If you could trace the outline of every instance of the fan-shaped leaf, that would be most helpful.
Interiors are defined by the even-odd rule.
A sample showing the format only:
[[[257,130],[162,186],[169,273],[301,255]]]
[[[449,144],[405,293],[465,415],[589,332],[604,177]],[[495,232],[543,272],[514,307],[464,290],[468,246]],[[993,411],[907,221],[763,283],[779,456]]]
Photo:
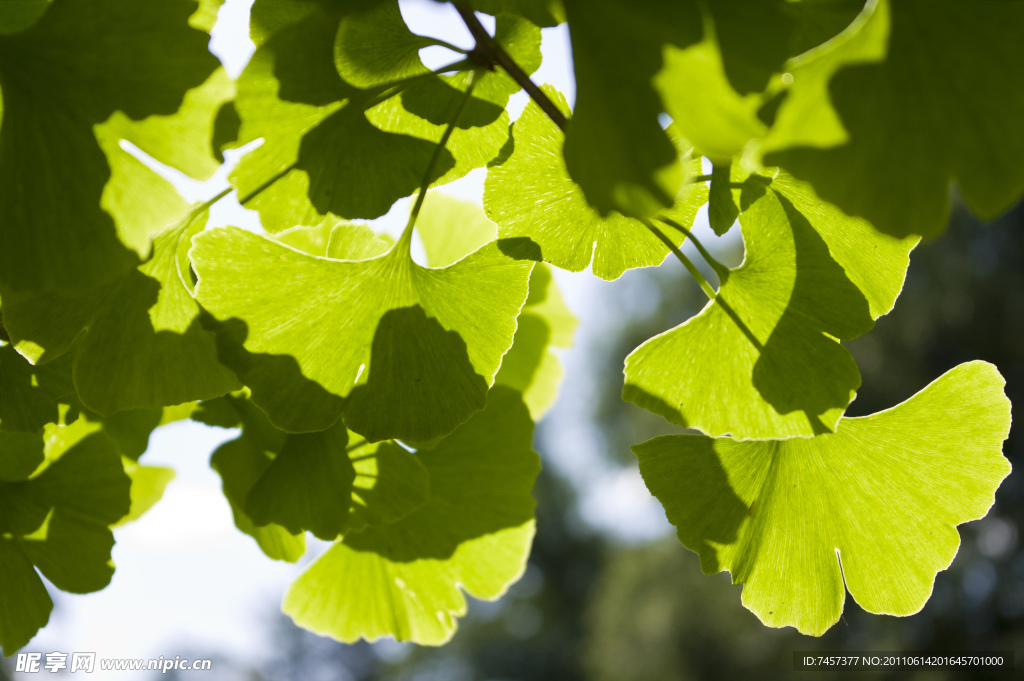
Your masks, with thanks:
[[[1010,406],[1002,390],[1004,382],[992,365],[974,361],[951,370],[902,405],[867,417],[841,419],[835,433],[783,441],[744,442],[693,435],[664,436],[635,447],[646,484],[663,505],[683,544],[699,554],[705,574],[731,570],[734,583],[744,583],[743,603],[769,626],[794,626],[806,634],[819,635],[839,620],[845,598],[844,583],[859,605],[871,612],[905,616],[920,611],[930,594],[936,573],[949,565],[960,546],[956,525],[983,517],[992,505],[996,488],[1011,470],[1000,450],[1010,426]]]
[[[780,174],[775,180],[753,175],[743,184],[741,223],[748,253],[741,267],[726,272],[718,295],[695,318],[642,344],[626,359],[624,397],[671,420],[714,436],[729,434],[738,439],[778,439],[833,431],[860,383],[860,375],[850,354],[836,340],[858,337],[872,327],[874,319],[890,310],[901,288],[914,238],[899,240],[876,232],[868,223],[847,216],[817,199],[808,186]]]
[[[508,252],[545,261],[571,271],[580,271],[591,265],[595,275],[604,279],[616,279],[627,269],[660,264],[669,253],[668,247],[640,221],[614,212],[604,218],[588,204],[579,186],[570,178],[560,151],[562,133],[532,101],[513,127],[514,150],[508,159],[490,169],[485,186],[484,203],[488,216],[499,225],[499,245]],[[699,207],[707,200],[707,187],[702,183],[686,184],[676,197],[676,204],[666,214],[687,227],[691,224]],[[564,110],[568,111],[563,97],[547,85],[544,90]],[[699,169],[698,161],[687,160],[688,170]],[[688,152],[688,144],[678,139],[681,154]],[[671,235],[678,245],[684,238],[681,233]]]
[[[457,618],[465,613],[466,603],[459,587],[476,598],[495,600],[523,573],[534,531],[532,488],[540,463],[531,449],[532,425],[525,407],[515,392],[499,386],[490,392],[487,407],[431,450],[419,454],[430,476],[431,493],[429,503],[397,523],[376,526],[347,536],[319,559],[290,587],[282,609],[302,626],[347,642],[362,638],[373,640],[386,635],[427,645],[443,644],[454,634]]]
[[[863,216],[885,233],[935,235],[946,225],[949,208],[949,182],[956,179],[967,203],[982,217],[991,218],[1010,207],[1024,192],[1024,172],[1019,161],[1024,152],[1024,94],[1018,86],[1024,62],[1018,39],[1024,29],[1024,5],[1014,2],[899,1],[880,0],[853,33],[793,65],[791,94],[780,108],[774,131],[765,145],[767,162],[781,165],[798,177],[812,183],[820,195],[852,215]]]
[[[237,108],[241,121],[240,140],[264,139],[263,145],[243,158],[231,179],[245,202],[260,212],[264,227],[275,232],[296,226],[317,224],[328,213],[351,218],[375,218],[386,213],[397,199],[411,194],[420,186],[436,144],[458,107],[469,78],[466,72],[449,77],[433,76],[420,62],[417,49],[433,42],[412,34],[403,22],[395,0],[388,0],[363,9],[348,6],[342,14],[330,8],[306,8],[307,18],[277,30],[257,52],[239,81]],[[507,140],[509,120],[504,110],[508,95],[519,87],[502,72],[482,71],[477,77],[473,93],[430,179],[434,185],[454,180],[495,157]],[[539,30],[516,16],[501,17],[496,37],[519,56],[531,70],[539,64]],[[401,49],[380,50],[387,36],[401,36]]]
[[[387,254],[361,261],[342,261],[305,255],[271,240],[235,229],[209,231],[196,238],[192,256],[199,279],[197,294],[202,305],[220,321],[222,358],[252,390],[252,400],[267,412],[274,424],[293,433],[327,429],[344,412],[347,426],[373,441],[395,438],[423,443],[449,432],[481,407],[503,356],[512,343],[516,318],[527,296],[527,284],[532,263],[514,261],[491,244],[445,269],[422,269],[409,258],[409,233]]]

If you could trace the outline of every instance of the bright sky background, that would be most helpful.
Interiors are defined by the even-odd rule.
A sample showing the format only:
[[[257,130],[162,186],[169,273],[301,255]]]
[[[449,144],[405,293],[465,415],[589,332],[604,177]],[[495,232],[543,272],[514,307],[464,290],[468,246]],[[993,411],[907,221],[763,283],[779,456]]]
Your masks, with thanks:
[[[31,652],[96,652],[99,657],[151,658],[214,650],[225,656],[256,660],[272,645],[267,626],[288,585],[303,568],[266,559],[253,540],[235,529],[228,504],[222,496],[219,477],[207,466],[212,450],[237,433],[186,421],[156,430],[142,463],[173,467],[179,472],[161,501],[141,520],[117,530],[113,558],[118,568],[109,587],[93,595],[73,596],[51,589],[56,605],[49,624],[24,650]],[[635,466],[622,469],[601,459],[599,433],[589,424],[587,396],[594,391],[586,367],[587,349],[628,314],[643,314],[651,309],[650,293],[628,276],[609,284],[584,273],[555,272],[568,303],[581,320],[576,347],[563,355],[567,378],[554,413],[560,425],[548,447],[552,464],[574,481],[581,493],[581,516],[591,525],[629,542],[665,535],[670,529],[660,507],[645,489]],[[221,10],[210,45],[233,77],[241,73],[254,48],[247,35],[248,12],[253,0],[227,0]],[[401,0],[402,13],[414,31],[469,48],[473,45],[469,34],[452,7],[424,0]],[[552,84],[574,102],[575,92],[567,30],[563,27],[543,30],[544,62],[533,80]],[[207,182],[199,183],[166,168],[160,168],[190,201],[206,200],[227,187],[227,174],[238,152],[226,153],[229,163]],[[211,225],[230,224],[259,230],[259,217],[228,198],[213,207]],[[479,203],[485,174],[481,169],[441,190]],[[404,199],[374,225],[396,235],[404,225],[409,205]],[[696,231],[713,252],[724,247],[709,229],[705,209],[697,217]],[[447,49],[429,47],[420,54],[430,68],[453,61]],[[527,103],[526,94],[514,95],[508,109],[514,118]],[[139,674],[125,673],[105,678],[139,679]]]

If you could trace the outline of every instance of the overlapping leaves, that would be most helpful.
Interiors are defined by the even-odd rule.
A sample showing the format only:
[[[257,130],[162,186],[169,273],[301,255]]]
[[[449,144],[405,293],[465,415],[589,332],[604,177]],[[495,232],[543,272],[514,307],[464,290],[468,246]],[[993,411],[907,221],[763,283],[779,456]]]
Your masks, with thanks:
[[[210,2],[198,11],[189,0],[162,0],[142,4],[120,0],[55,0],[32,27],[0,38],[0,86],[3,90],[3,118],[0,130],[0,180],[9,190],[0,195],[0,290],[4,300],[4,325],[18,350],[34,361],[49,361],[63,353],[96,311],[111,287],[149,255],[151,236],[174,225],[189,208],[171,185],[126,151],[127,143],[185,173],[203,180],[218,167],[211,146],[216,114],[234,87],[206,49]]]
[[[1024,28],[1024,6],[1014,2],[927,2],[923,0],[880,0],[856,31],[830,48],[793,64],[790,100],[782,103],[776,128],[766,142],[768,162],[782,165],[795,175],[812,183],[821,196],[849,213],[864,217],[885,233],[935,235],[945,227],[949,210],[949,182],[955,179],[968,205],[984,218],[994,218],[1024,194],[1024,174],[1018,161],[1024,152],[1024,136],[1019,123],[1024,114],[1024,94],[1018,84],[1024,61],[1018,39]]]
[[[455,633],[456,619],[467,611],[461,589],[479,599],[496,600],[524,571],[534,531],[532,488],[540,463],[531,446],[533,423],[517,392],[498,386],[489,393],[487,407],[430,450],[417,453],[430,478],[430,497],[426,504],[397,522],[375,525],[348,535],[319,558],[289,589],[282,609],[302,626],[347,642],[362,638],[372,640],[385,636],[431,645],[443,644]]]
[[[841,419],[835,433],[780,441],[745,442],[694,435],[665,436],[634,447],[646,485],[662,503],[683,544],[699,554],[705,574],[730,569],[734,583],[744,583],[743,603],[769,626],[796,626],[801,632],[818,636],[840,619],[847,589],[862,608],[875,613],[910,615],[920,610],[930,594],[936,573],[949,565],[960,546],[956,525],[985,516],[994,501],[995,490],[1011,470],[1000,449],[1010,427],[1010,405],[1003,392],[1004,382],[994,366],[974,361],[951,370],[906,402],[872,416]]]
[[[386,213],[396,199],[412,194],[422,184],[432,153],[469,82],[469,70],[449,76],[435,76],[421,64],[417,50],[434,42],[411,33],[401,18],[396,0],[338,9],[306,6],[306,17],[291,25],[282,24],[266,6],[267,37],[240,79],[237,107],[242,123],[239,136],[243,142],[263,138],[262,146],[245,157],[231,178],[245,203],[260,212],[264,227],[271,231],[318,223],[328,213],[349,218],[374,218]],[[507,140],[509,120],[504,110],[508,96],[519,87],[503,72],[483,71],[429,182],[438,183],[454,180],[495,157]],[[529,72],[540,64],[539,29],[515,15],[498,16],[496,37]],[[463,62],[462,69],[472,69],[470,62]]]
[[[188,23],[197,6],[187,0],[163,0],[142,4],[121,0],[54,0],[41,18],[25,30],[0,37],[0,86],[3,90],[3,120],[0,129],[0,182],[18,191],[4,191],[0,206],[0,280],[6,291],[76,290],[93,287],[134,267],[147,249],[145,234],[167,224],[166,218],[179,207],[169,186],[125,154],[117,145],[135,121],[151,116],[172,116],[178,111],[187,92],[204,84],[214,73],[218,61],[205,49],[208,36]],[[174,154],[173,147],[184,148],[190,140],[179,137],[172,146],[165,139],[148,150],[155,155],[171,150],[168,161],[186,168],[195,155]],[[141,142],[155,139],[139,132]]]
[[[808,186],[779,173],[775,178],[753,175],[742,184],[740,220],[747,250],[746,259],[738,269],[722,271],[722,287],[699,315],[641,345],[626,359],[624,397],[671,420],[714,436],[729,435],[737,439],[778,439],[833,431],[860,384],[860,376],[851,355],[837,340],[854,338],[871,329],[874,319],[892,309],[903,282],[914,238],[900,240],[880,234],[864,221],[851,218],[818,199]]]
[[[590,265],[594,274],[605,279],[616,279],[627,269],[660,264],[669,253],[669,248],[641,221],[613,212],[603,217],[589,204],[578,184],[570,177],[561,154],[562,134],[536,104],[530,103],[513,128],[514,148],[510,157],[489,169],[484,199],[488,216],[498,224],[504,250],[519,256],[542,260],[572,271],[580,271]],[[680,188],[673,207],[665,214],[685,226],[691,225],[698,209],[706,201],[707,189],[703,183],[691,183]],[[699,160],[690,159],[688,143],[677,138],[672,158],[680,173],[695,174],[699,169]],[[564,97],[546,85],[544,90],[563,111],[568,111]],[[686,238],[680,231],[669,235],[677,246]],[[685,166],[680,165],[679,156],[684,159]]]
[[[108,584],[113,572],[110,554],[114,541],[109,527],[129,513],[131,480],[126,475],[114,441],[101,432],[94,432],[76,441],[64,451],[50,446],[47,455],[52,463],[32,478],[20,475],[0,480],[0,559],[4,588],[0,594],[0,644],[7,655],[25,644],[48,620],[52,604],[36,568],[57,588],[74,593],[84,593],[101,589]],[[42,452],[42,432],[36,434]],[[21,472],[32,471],[28,466],[21,466]],[[0,437],[5,441],[8,434],[2,433]],[[5,448],[4,457],[12,456]]]
[[[781,0],[746,0],[728,3],[675,2],[664,0],[645,0],[627,5],[610,0],[566,2],[578,91],[575,115],[566,135],[565,158],[571,177],[581,185],[589,202],[604,215],[614,209],[633,216],[649,216],[671,206],[682,180],[671,144],[657,117],[666,110],[680,126],[681,134],[696,144],[701,153],[727,158],[740,151],[744,142],[759,131],[757,118],[749,122],[745,96],[762,91],[772,75],[787,59],[821,43],[842,29],[856,16],[859,2],[792,3]]]
[[[291,432],[324,431],[343,414],[347,427],[373,441],[394,438],[423,443],[448,433],[483,406],[486,393],[513,338],[520,309],[525,301],[532,263],[517,261],[503,254],[495,244],[486,245],[445,269],[427,269],[414,264],[409,252],[410,230],[388,253],[360,260],[345,260],[307,255],[267,238],[234,229],[208,231],[195,239],[191,257],[199,277],[198,300],[219,321],[221,360],[233,368],[252,391],[252,398],[278,427]]]
[[[517,320],[517,328],[512,346],[502,359],[501,367],[495,378],[496,385],[506,385],[520,392],[534,420],[538,421],[555,399],[562,374],[561,363],[551,348],[567,348],[572,345],[577,319],[566,306],[547,264],[537,264],[531,273],[528,297]],[[488,219],[479,206],[437,194],[425,203],[417,223],[417,231],[426,250],[428,262],[433,267],[448,266],[485,244],[495,240],[498,231],[496,225]]]

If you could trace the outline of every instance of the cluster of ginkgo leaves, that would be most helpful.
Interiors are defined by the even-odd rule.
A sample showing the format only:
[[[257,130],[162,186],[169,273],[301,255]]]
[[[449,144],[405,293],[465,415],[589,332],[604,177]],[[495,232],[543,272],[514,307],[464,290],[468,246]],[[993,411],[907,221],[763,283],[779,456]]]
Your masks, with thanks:
[[[626,360],[624,398],[694,431],[635,446],[643,478],[707,573],[730,569],[747,606],[767,624],[819,635],[839,619],[847,590],[870,612],[904,615],[918,611],[959,546],[956,525],[985,515],[1010,467],[1001,452],[1011,417],[997,369],[979,361],[958,366],[902,404],[870,417],[843,418],[861,379],[844,341],[866,333],[897,301],[913,247],[947,221],[951,181],[975,213],[992,218],[1024,195],[1023,2],[942,0],[462,0],[453,3],[477,43],[470,51],[410,31],[395,0],[255,0],[251,13],[252,60],[235,81],[206,47],[221,0],[19,0],[0,5],[0,644],[11,655],[45,625],[53,605],[39,573],[58,589],[79,594],[104,588],[113,574],[111,527],[137,518],[158,500],[174,471],[138,464],[153,428],[184,417],[239,432],[211,457],[237,524],[271,559],[295,562],[306,552],[305,533],[335,543],[292,584],[282,607],[298,624],[345,641],[384,636],[436,645],[452,637],[466,598],[496,599],[523,573],[534,532],[532,425],[553,402],[562,373],[555,348],[571,346],[575,322],[555,286],[551,266],[608,279],[676,257],[710,297],[698,316],[643,343]],[[740,225],[747,254],[741,267],[726,269],[694,242],[719,279],[717,291],[680,249],[703,205],[718,235]],[[560,93],[529,79],[541,62],[541,29],[568,23],[578,94],[572,111]],[[204,181],[221,165],[225,149],[249,147],[233,171],[228,192],[191,206],[155,168],[158,163]],[[210,206],[230,192],[260,216],[264,233],[205,226]],[[487,167],[483,209],[427,190]],[[365,224],[413,195],[408,225],[396,242]],[[451,63],[430,71],[418,54],[431,45],[449,49]],[[505,107],[521,88],[532,101],[513,123]],[[411,258],[415,238],[426,252],[426,266]]]

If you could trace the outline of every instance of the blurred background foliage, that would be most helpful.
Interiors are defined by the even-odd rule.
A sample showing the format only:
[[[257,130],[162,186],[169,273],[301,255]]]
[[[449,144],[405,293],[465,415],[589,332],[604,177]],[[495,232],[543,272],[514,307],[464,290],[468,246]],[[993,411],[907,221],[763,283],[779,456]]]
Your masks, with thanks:
[[[526,575],[497,603],[473,602],[453,641],[442,648],[422,648],[388,641],[343,645],[297,628],[270,606],[264,623],[276,644],[260,662],[222,658],[213,650],[180,651],[183,657],[212,658],[217,679],[296,681],[469,681],[498,680],[677,681],[754,678],[837,679],[843,672],[792,672],[792,650],[944,652],[971,650],[1024,650],[1024,553],[1018,541],[1024,517],[1024,484],[1018,471],[1005,480],[989,517],[961,527],[962,548],[949,570],[939,573],[933,595],[921,613],[904,619],[866,614],[848,596],[842,621],[819,639],[765,627],[740,604],[740,591],[725,574],[702,576],[697,556],[684,549],[665,527],[652,539],[588,525],[579,510],[586,483],[567,475],[558,448],[585,447],[612,470],[637,467],[629,446],[674,429],[659,418],[620,400],[622,359],[641,341],[694,315],[706,300],[677,262],[670,260],[660,267],[634,271],[600,291],[600,304],[614,322],[581,334],[559,404],[537,431],[536,447],[548,463],[536,486],[538,533]],[[1007,380],[1007,393],[1014,404],[1024,404],[1024,203],[991,224],[982,224],[957,201],[948,231],[914,251],[905,288],[893,312],[879,320],[873,332],[848,344],[863,374],[863,384],[850,415],[867,414],[896,405],[960,362],[979,358],[996,364]],[[1008,674],[975,670],[863,673],[864,678],[915,679],[1007,678]],[[1022,439],[1013,432],[1004,451],[1016,469],[1024,456]],[[722,259],[736,265],[743,253],[735,239],[731,253],[721,253]],[[589,437],[582,437],[575,421],[582,419]],[[156,675],[169,681],[189,673]]]

